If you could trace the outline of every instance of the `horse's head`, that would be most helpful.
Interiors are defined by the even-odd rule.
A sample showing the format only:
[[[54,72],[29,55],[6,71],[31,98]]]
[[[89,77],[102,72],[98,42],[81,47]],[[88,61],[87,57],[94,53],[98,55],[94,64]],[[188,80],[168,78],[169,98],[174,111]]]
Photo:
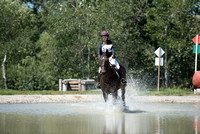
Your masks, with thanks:
[[[103,56],[103,54],[100,58],[100,60],[99,64],[101,68],[101,71],[99,71],[103,74],[105,74],[110,66],[109,64],[109,60],[107,56]]]

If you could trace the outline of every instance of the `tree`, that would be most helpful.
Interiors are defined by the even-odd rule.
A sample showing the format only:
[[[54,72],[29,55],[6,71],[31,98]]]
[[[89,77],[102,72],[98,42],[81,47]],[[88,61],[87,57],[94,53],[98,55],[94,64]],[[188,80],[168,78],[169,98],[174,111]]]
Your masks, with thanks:
[[[191,35],[193,36],[197,31],[191,29],[196,28],[195,23],[194,23],[196,18],[192,15],[195,7],[196,1],[172,1],[166,0],[162,1],[158,0],[157,1],[153,1],[152,5],[147,10],[148,15],[147,16],[147,22],[146,27],[147,37],[150,38],[152,46],[155,46],[155,50],[158,47],[167,48],[167,54],[168,60],[167,62],[169,70],[169,80],[170,86],[187,86],[191,85],[190,80],[193,74],[193,66],[191,66],[193,62],[193,57],[192,52],[192,48]]]
[[[27,5],[23,4],[18,1],[1,1],[0,4],[1,8],[0,9],[1,10],[0,17],[0,47],[1,50],[0,55],[1,59],[3,59],[4,55],[7,54],[6,67],[5,65],[7,72],[8,88],[12,88],[14,87],[12,83],[15,81],[16,77],[12,77],[12,76],[16,76],[17,71],[17,64],[19,64],[23,58],[27,56],[28,55],[34,55],[34,45],[32,41],[34,37],[35,33],[34,24],[35,16],[31,14],[30,13],[28,8]]]

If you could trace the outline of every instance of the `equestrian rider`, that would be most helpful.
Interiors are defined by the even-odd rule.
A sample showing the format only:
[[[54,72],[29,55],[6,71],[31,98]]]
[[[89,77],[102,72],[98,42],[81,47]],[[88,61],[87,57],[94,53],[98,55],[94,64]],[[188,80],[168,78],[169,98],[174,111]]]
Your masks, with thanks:
[[[107,31],[103,31],[101,32],[102,42],[98,47],[98,58],[100,58],[100,56],[107,52],[108,52],[108,55],[107,55],[109,59],[109,61],[113,68],[114,67],[116,71],[117,69],[118,75],[119,73],[120,80],[122,84],[126,84],[126,80],[125,80],[123,75],[122,72],[122,71],[119,64],[118,63],[115,59],[115,54],[114,47],[111,40],[108,40],[109,34],[109,32]],[[98,77],[98,86],[96,87],[100,88],[100,72],[99,70]]]

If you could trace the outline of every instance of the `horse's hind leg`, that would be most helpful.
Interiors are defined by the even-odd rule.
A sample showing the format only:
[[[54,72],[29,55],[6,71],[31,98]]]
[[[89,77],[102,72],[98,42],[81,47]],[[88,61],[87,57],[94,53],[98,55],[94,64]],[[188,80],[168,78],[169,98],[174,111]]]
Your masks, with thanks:
[[[122,94],[121,96],[122,98],[124,108],[126,106],[125,99],[125,87],[123,87],[125,86],[121,87],[121,90]]]
[[[108,99],[108,94],[105,92],[103,92],[103,96],[106,103]]]

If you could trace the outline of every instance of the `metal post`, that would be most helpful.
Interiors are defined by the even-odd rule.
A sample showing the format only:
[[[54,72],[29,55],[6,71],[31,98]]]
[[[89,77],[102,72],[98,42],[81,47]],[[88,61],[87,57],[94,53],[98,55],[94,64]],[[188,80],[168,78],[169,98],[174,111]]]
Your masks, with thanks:
[[[158,82],[157,91],[159,94],[159,86],[160,74],[160,52],[161,48],[159,46],[159,60],[158,73]]]
[[[196,35],[196,48],[195,61],[195,73],[197,70],[197,60],[198,48],[198,35]]]
[[[168,69],[167,56],[167,48],[165,48],[165,88],[168,88]]]
[[[166,45],[165,52],[165,88],[168,88],[168,70],[167,57],[167,47]],[[166,24],[165,29],[165,35],[167,39],[167,29],[168,31],[167,27],[168,28]]]

